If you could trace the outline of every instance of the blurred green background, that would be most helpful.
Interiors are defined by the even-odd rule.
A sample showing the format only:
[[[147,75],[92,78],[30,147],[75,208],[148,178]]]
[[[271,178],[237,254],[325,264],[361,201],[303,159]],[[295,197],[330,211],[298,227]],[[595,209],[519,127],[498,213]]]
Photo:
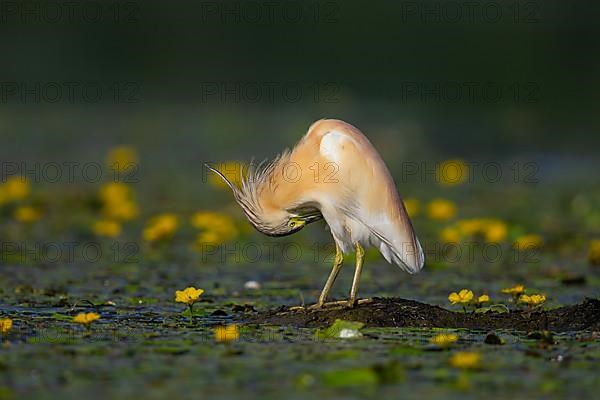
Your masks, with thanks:
[[[106,154],[118,145],[129,145],[139,153],[139,165],[125,182],[135,186],[143,219],[165,210],[189,214],[199,209],[231,207],[229,211],[240,217],[229,193],[208,185],[205,162],[263,160],[296,143],[315,119],[341,118],[359,127],[381,152],[403,196],[425,201],[444,196],[458,204],[460,218],[496,217],[524,227],[525,231],[554,233],[555,239],[595,235],[600,225],[597,190],[600,72],[599,31],[593,2],[482,1],[478,2],[430,1],[278,1],[139,2],[121,1],[93,2],[3,2],[0,9],[0,41],[5,60],[0,65],[0,180],[21,173],[42,193],[51,194],[63,189],[72,197],[85,197],[97,191],[100,183],[116,179],[105,163]],[[469,183],[448,191],[434,176],[441,161],[462,160],[469,165]],[[429,234],[418,219],[416,225],[421,237]],[[87,174],[97,171],[103,176],[90,180]]]
[[[205,160],[265,158],[294,143],[315,119],[335,116],[357,125],[372,139],[392,165],[402,160],[457,156],[470,160],[492,160],[518,156],[554,165],[588,167],[597,157],[599,120],[600,64],[596,3],[589,1],[574,2],[518,1],[510,2],[392,1],[223,1],[187,2],[3,2],[0,22],[1,75],[0,127],[2,160],[92,159],[97,152],[119,142],[139,147],[148,174],[171,168],[196,168]]]

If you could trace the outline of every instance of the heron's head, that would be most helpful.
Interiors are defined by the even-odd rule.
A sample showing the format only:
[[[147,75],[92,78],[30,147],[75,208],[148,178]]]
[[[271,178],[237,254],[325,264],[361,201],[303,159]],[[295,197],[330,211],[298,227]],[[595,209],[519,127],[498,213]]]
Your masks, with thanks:
[[[276,237],[280,237],[290,235],[297,232],[310,223],[322,218],[321,214],[317,212],[305,213],[298,213],[294,210],[285,210],[265,207],[260,210],[257,210],[238,200],[238,202],[246,215],[249,221],[257,230],[266,235]]]
[[[220,171],[207,165],[209,169],[221,177],[231,189],[235,199],[242,209],[250,223],[259,231],[265,235],[277,237],[286,236],[297,232],[310,223],[322,219],[322,216],[318,209],[309,205],[282,207],[264,198],[263,185],[268,179],[269,173],[272,172],[271,163],[266,166],[251,167],[247,177],[242,179],[242,186],[238,187],[229,181]]]

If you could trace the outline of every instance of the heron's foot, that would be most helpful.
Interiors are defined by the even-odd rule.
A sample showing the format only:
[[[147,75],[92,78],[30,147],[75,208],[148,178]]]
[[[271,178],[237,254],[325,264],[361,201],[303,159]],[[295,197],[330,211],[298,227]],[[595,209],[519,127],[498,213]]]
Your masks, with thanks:
[[[347,302],[345,301],[333,301],[329,302],[319,302],[309,307],[309,309],[316,310],[329,307],[333,307],[342,305]]]
[[[309,306],[292,306],[288,308],[288,311],[300,311],[313,310],[317,310],[321,309],[325,306],[329,305],[330,304],[326,303],[321,304],[317,303]]]
[[[353,308],[358,305],[367,304],[368,304],[374,301],[373,300],[372,298],[368,298],[364,299],[357,299],[353,301],[352,299],[342,302],[349,308]]]
[[[289,311],[302,311],[309,310],[313,311],[320,310],[327,308],[336,308],[334,307],[343,308],[343,307],[352,308],[358,305],[367,304],[373,302],[373,298],[367,298],[365,299],[358,299],[353,302],[350,300],[344,300],[319,303],[308,306],[294,306],[289,308]]]
[[[298,308],[309,310],[320,310],[324,308],[339,306],[341,306],[348,302],[345,300],[343,301],[322,302],[318,302],[315,304],[311,305],[307,307],[291,307],[294,309],[300,309]]]

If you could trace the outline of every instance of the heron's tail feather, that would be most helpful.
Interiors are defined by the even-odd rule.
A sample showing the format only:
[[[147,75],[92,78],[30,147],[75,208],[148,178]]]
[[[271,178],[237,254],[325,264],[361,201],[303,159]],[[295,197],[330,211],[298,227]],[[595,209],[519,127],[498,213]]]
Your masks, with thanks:
[[[393,224],[385,224],[378,226],[373,226],[365,222],[356,212],[346,209],[345,213],[354,219],[359,221],[370,230],[370,231],[379,241],[379,250],[387,261],[397,265],[410,274],[418,273],[423,267],[424,263],[424,253],[419,241],[405,212],[400,215],[401,220]]]

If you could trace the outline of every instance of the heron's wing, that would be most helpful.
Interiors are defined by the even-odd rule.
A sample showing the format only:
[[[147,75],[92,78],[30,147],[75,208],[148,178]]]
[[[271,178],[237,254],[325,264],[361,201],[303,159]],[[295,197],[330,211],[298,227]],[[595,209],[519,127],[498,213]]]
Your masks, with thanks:
[[[423,267],[424,261],[423,251],[390,173],[379,154],[365,136],[356,128],[341,121],[333,121],[332,125],[326,123],[321,133],[317,132],[314,137],[319,139],[319,150],[321,155],[330,162],[334,163],[337,170],[335,176],[338,186],[334,189],[344,197],[340,202],[346,204],[345,212],[366,226],[379,241],[379,249],[388,262],[396,264],[409,273],[416,273]]]
[[[369,223],[364,221],[357,213],[350,210],[345,210],[346,215],[362,223],[380,242],[379,249],[386,260],[399,266],[405,271],[412,274],[418,272],[422,269],[424,262],[424,253],[419,241],[412,227],[408,238],[405,233],[399,241],[395,227],[390,227],[389,224],[380,224],[373,226]],[[392,234],[388,233],[392,230]]]

